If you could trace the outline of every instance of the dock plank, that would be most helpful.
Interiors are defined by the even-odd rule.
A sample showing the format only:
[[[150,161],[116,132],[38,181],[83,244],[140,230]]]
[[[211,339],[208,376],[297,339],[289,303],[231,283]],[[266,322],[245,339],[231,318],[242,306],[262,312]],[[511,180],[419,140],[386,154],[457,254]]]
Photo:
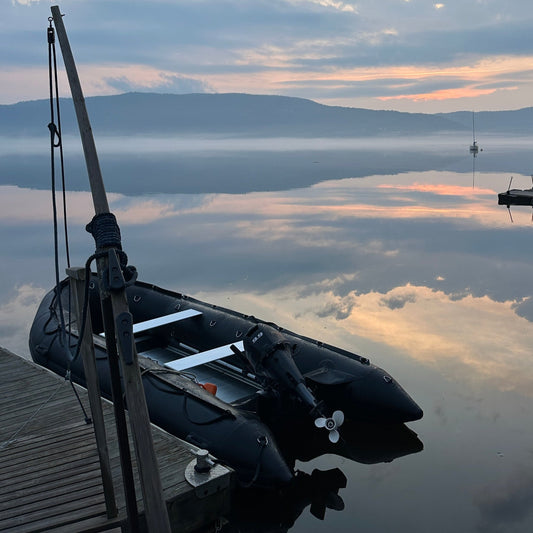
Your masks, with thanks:
[[[104,417],[108,439],[111,466],[119,514],[115,519],[107,519],[96,444],[92,425],[86,423],[81,409],[68,381],[0,347],[0,487],[0,530],[21,533],[51,532],[62,533],[75,531],[81,533],[115,530],[125,523],[126,513],[119,455],[112,403],[104,401]],[[229,488],[225,488],[211,498],[199,499],[185,479],[185,468],[193,458],[190,445],[152,425],[152,433],[165,496],[174,531],[190,531],[214,522],[229,506]],[[139,510],[143,510],[139,478],[132,448],[135,481]],[[86,410],[88,406],[86,390],[76,386]],[[228,472],[224,487],[230,487]]]

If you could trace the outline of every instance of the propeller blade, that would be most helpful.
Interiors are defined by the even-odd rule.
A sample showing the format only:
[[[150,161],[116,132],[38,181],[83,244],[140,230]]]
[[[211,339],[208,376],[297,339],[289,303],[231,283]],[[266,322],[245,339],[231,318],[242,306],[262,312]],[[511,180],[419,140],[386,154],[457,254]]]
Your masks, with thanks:
[[[338,410],[333,413],[332,417],[335,422],[337,427],[339,427],[343,424],[344,420],[344,414],[342,411]]]
[[[318,417],[320,418],[315,419],[314,423],[317,428],[321,428],[325,427],[327,419],[322,417]]]
[[[320,499],[321,500],[311,502],[310,511],[312,515],[316,518],[320,520],[324,520],[325,516],[326,508],[325,502]]]
[[[340,511],[344,510],[345,507],[343,499],[337,494],[331,493],[328,495],[326,499],[326,507],[333,510]]]
[[[340,436],[339,432],[335,429],[333,429],[333,430],[329,432],[329,438],[330,442],[335,443],[337,443],[339,440]]]

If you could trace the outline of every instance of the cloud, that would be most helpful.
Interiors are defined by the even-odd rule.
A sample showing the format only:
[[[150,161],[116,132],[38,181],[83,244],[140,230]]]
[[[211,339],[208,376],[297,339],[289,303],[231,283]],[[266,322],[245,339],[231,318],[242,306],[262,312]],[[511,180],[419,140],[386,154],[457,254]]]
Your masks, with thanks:
[[[66,6],[69,33],[76,44],[75,52],[80,70],[114,65],[126,70],[142,65],[161,72],[161,90],[205,90],[259,92],[274,93],[291,81],[293,74],[300,72],[308,79],[318,84],[323,76],[332,74],[348,88],[356,73],[347,76],[345,71],[375,67],[420,66],[437,70],[472,65],[485,58],[507,55],[520,61],[533,53],[529,43],[530,23],[527,16],[527,3],[514,2],[502,11],[495,9],[480,9],[478,2],[448,2],[417,5],[411,2],[384,1],[380,3],[324,0],[258,2],[226,1],[178,2],[155,1],[147,13],[144,2],[132,0],[125,11],[121,2],[107,2],[98,25],[98,39],[94,39],[94,31],[87,31],[87,22],[98,15],[91,3],[76,2],[76,9]],[[23,42],[33,44],[22,49],[22,58],[6,52],[4,60],[19,66],[31,58],[34,69],[40,60],[36,52],[37,36],[34,30],[35,21],[49,10],[45,2],[13,1],[7,15],[13,21],[3,36],[6,43],[12,41],[12,28],[33,32]],[[107,74],[102,73],[90,83],[90,94],[103,94],[127,88],[133,89],[146,87],[143,77]],[[313,97],[328,98],[314,90],[312,84],[301,89]],[[416,90],[408,94],[421,95],[428,91]],[[10,80],[22,90],[24,86],[20,81]],[[353,87],[352,97],[357,97],[357,87]],[[388,96],[377,91],[374,96]]]
[[[11,294],[7,296],[7,300],[0,307],[0,335],[3,347],[19,355],[28,356],[28,337],[30,326],[38,306],[46,291],[45,289],[29,284],[25,284],[16,287],[12,290]]]
[[[247,92],[304,96],[329,103],[375,108],[390,105],[397,107],[444,105],[460,106],[475,98],[482,102],[508,101],[518,105],[527,101],[528,87],[518,82],[531,67],[530,23],[526,2],[514,2],[503,10],[480,9],[479,2],[450,2],[418,4],[385,0],[379,3],[332,0],[250,1],[153,2],[147,13],[144,2],[132,0],[125,11],[121,2],[107,2],[98,24],[98,40],[86,26],[97,14],[92,3],[77,2],[74,10],[68,4],[64,7],[86,95],[113,94],[119,91],[144,90],[171,92]],[[5,73],[2,102],[47,96],[46,73],[34,25],[49,12],[46,3],[27,0],[12,1],[5,16],[10,21],[0,39],[0,49],[6,52],[0,70]],[[502,80],[500,71],[483,71],[482,63],[499,61],[503,56],[516,63]],[[15,36],[13,27],[26,34],[15,54],[11,45]],[[503,90],[518,87],[511,96]],[[69,94],[66,84],[62,83],[63,94]]]
[[[474,502],[482,516],[478,529],[482,533],[497,533],[505,531],[510,527],[518,525],[533,513],[533,469],[527,466],[516,469],[506,480],[500,480],[484,487],[478,491],[474,498]]]
[[[382,297],[381,303],[387,307],[392,310],[398,309],[402,309],[407,303],[416,303],[416,293],[406,293],[408,294],[397,295],[393,295],[386,297]]]
[[[51,195],[49,191],[21,188],[14,186],[0,186],[0,219],[5,226],[16,225],[30,226],[36,223],[42,222],[51,223],[52,219],[52,210]],[[94,214],[91,194],[87,192],[67,192],[67,215],[71,224],[83,224],[90,220]],[[60,219],[62,211],[61,196],[59,193],[57,201]],[[107,198],[111,201],[118,199],[120,195],[110,193]],[[28,205],[33,207],[27,210]]]
[[[255,315],[265,317],[313,336],[324,329],[330,343],[350,347],[359,341],[379,343],[427,365],[437,365],[442,373],[466,382],[482,380],[499,389],[533,390],[529,359],[532,323],[524,317],[531,315],[531,300],[524,291],[523,280],[529,276],[530,260],[528,249],[522,245],[530,229],[530,216],[512,226],[496,203],[491,183],[501,181],[501,175],[484,175],[484,186],[478,190],[461,184],[462,176],[444,171],[329,181],[306,189],[245,194],[187,194],[131,196],[110,194],[110,204],[121,225],[126,250],[145,278],[181,290],[208,291],[206,299],[235,300],[245,293],[242,308]],[[5,242],[9,287],[24,285],[28,279],[44,279],[34,266],[50,258],[51,244],[49,192],[9,187],[0,188],[0,226]],[[76,257],[84,259],[93,249],[83,226],[93,217],[89,192],[68,193]],[[502,284],[502,258],[512,254],[512,274]],[[263,290],[268,291],[272,303],[266,305]]]
[[[502,87],[496,87],[492,89],[479,89],[471,87],[463,87],[456,89],[445,89],[428,93],[405,94],[393,96],[381,96],[377,98],[382,101],[397,100],[409,100],[414,102],[423,101],[437,101],[458,99],[471,98],[475,98],[484,95],[488,95],[492,94]]]
[[[182,94],[187,93],[195,93],[216,92],[215,88],[207,81],[191,77],[174,72],[140,64],[122,64],[108,65],[86,64],[79,67],[80,76],[83,80],[83,89],[85,94],[117,94],[126,92],[139,91]],[[61,95],[70,96],[70,91],[65,82],[66,75],[62,70],[61,75]]]
[[[270,304],[266,304],[260,294],[243,296],[239,302],[248,312],[257,316],[277,314],[276,322],[290,328],[306,329],[307,334],[316,337],[318,332],[330,343],[346,347],[358,345],[358,338],[388,346],[423,364],[438,368],[443,375],[471,386],[477,382],[483,382],[503,391],[512,390],[528,396],[533,394],[533,373],[530,363],[530,341],[533,330],[533,323],[516,315],[511,301],[497,302],[485,296],[479,297],[468,295],[458,300],[442,291],[423,286],[405,285],[396,287],[384,293],[373,291],[364,293],[353,291],[343,296],[338,295],[323,281],[313,292],[311,287],[285,287],[282,292],[273,291],[269,293]]]
[[[379,184],[378,188],[382,189],[397,190],[406,192],[411,191],[421,192],[441,196],[463,197],[468,196],[474,198],[485,195],[494,196],[494,190],[487,188],[479,187],[473,191],[471,188],[455,184],[439,183],[415,183],[406,185],[394,184]]]
[[[357,13],[358,12],[357,8],[355,4],[351,2],[345,2],[334,0],[287,0],[289,4],[300,5],[305,4],[305,3],[318,5],[322,7],[329,8],[343,12]]]
[[[513,302],[496,302],[487,297],[474,297],[470,295],[456,301],[444,292],[423,287],[407,286],[393,288],[385,294],[371,293],[358,295],[355,299],[354,312],[340,324],[356,335],[374,339],[400,350],[416,360],[441,367],[458,379],[461,366],[468,367],[468,379],[489,381],[501,390],[516,390],[529,395],[533,389],[533,372],[529,372],[530,351],[528,346],[533,330],[531,322],[517,317],[513,309]],[[507,340],[512,331],[514,343],[509,344]]]
[[[104,82],[114,89],[120,92],[148,91],[153,92],[178,94],[215,92],[213,88],[207,83],[200,80],[165,72],[161,72],[150,80],[140,81],[134,78],[129,78],[125,75],[121,77],[104,78]]]

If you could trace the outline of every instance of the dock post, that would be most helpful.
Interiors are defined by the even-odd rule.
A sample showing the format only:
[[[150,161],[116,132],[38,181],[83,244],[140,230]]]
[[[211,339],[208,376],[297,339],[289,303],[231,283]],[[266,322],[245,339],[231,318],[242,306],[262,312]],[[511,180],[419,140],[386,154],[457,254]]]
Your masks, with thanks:
[[[107,518],[115,518],[118,514],[109,456],[103,412],[101,402],[101,395],[96,365],[94,347],[92,339],[92,327],[90,313],[87,313],[80,352],[82,356],[85,377],[91,411],[93,427],[95,433],[106,506]],[[84,298],[85,268],[81,267],[66,268],[73,293],[73,297],[79,335],[82,322]]]

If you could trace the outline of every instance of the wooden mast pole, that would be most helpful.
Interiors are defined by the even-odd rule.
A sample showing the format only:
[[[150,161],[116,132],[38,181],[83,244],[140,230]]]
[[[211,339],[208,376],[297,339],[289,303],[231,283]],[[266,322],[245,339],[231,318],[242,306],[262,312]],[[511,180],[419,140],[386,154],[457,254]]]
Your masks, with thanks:
[[[106,338],[115,339],[120,359],[127,405],[139,470],[148,530],[155,533],[170,533],[170,526],[156,457],[152,439],[151,428],[133,335],[128,325],[128,315],[131,319],[124,287],[112,290],[105,288],[102,280],[110,264],[107,256],[97,261],[100,284],[100,293],[103,307],[110,306],[116,326],[112,331],[106,331]],[[51,11],[58,36],[67,73],[77,116],[96,215],[110,213],[89,119],[77,71],[59,7],[52,6]],[[109,252],[116,257],[116,249],[111,248]],[[116,340],[114,334],[118,331]],[[118,273],[121,278],[123,273]]]
[[[95,212],[97,214],[109,212],[109,208],[100,168],[95,144],[82,90],[73,56],[65,29],[60,11],[59,6],[51,6],[51,10],[59,40],[70,87],[77,118],[90,184]]]

